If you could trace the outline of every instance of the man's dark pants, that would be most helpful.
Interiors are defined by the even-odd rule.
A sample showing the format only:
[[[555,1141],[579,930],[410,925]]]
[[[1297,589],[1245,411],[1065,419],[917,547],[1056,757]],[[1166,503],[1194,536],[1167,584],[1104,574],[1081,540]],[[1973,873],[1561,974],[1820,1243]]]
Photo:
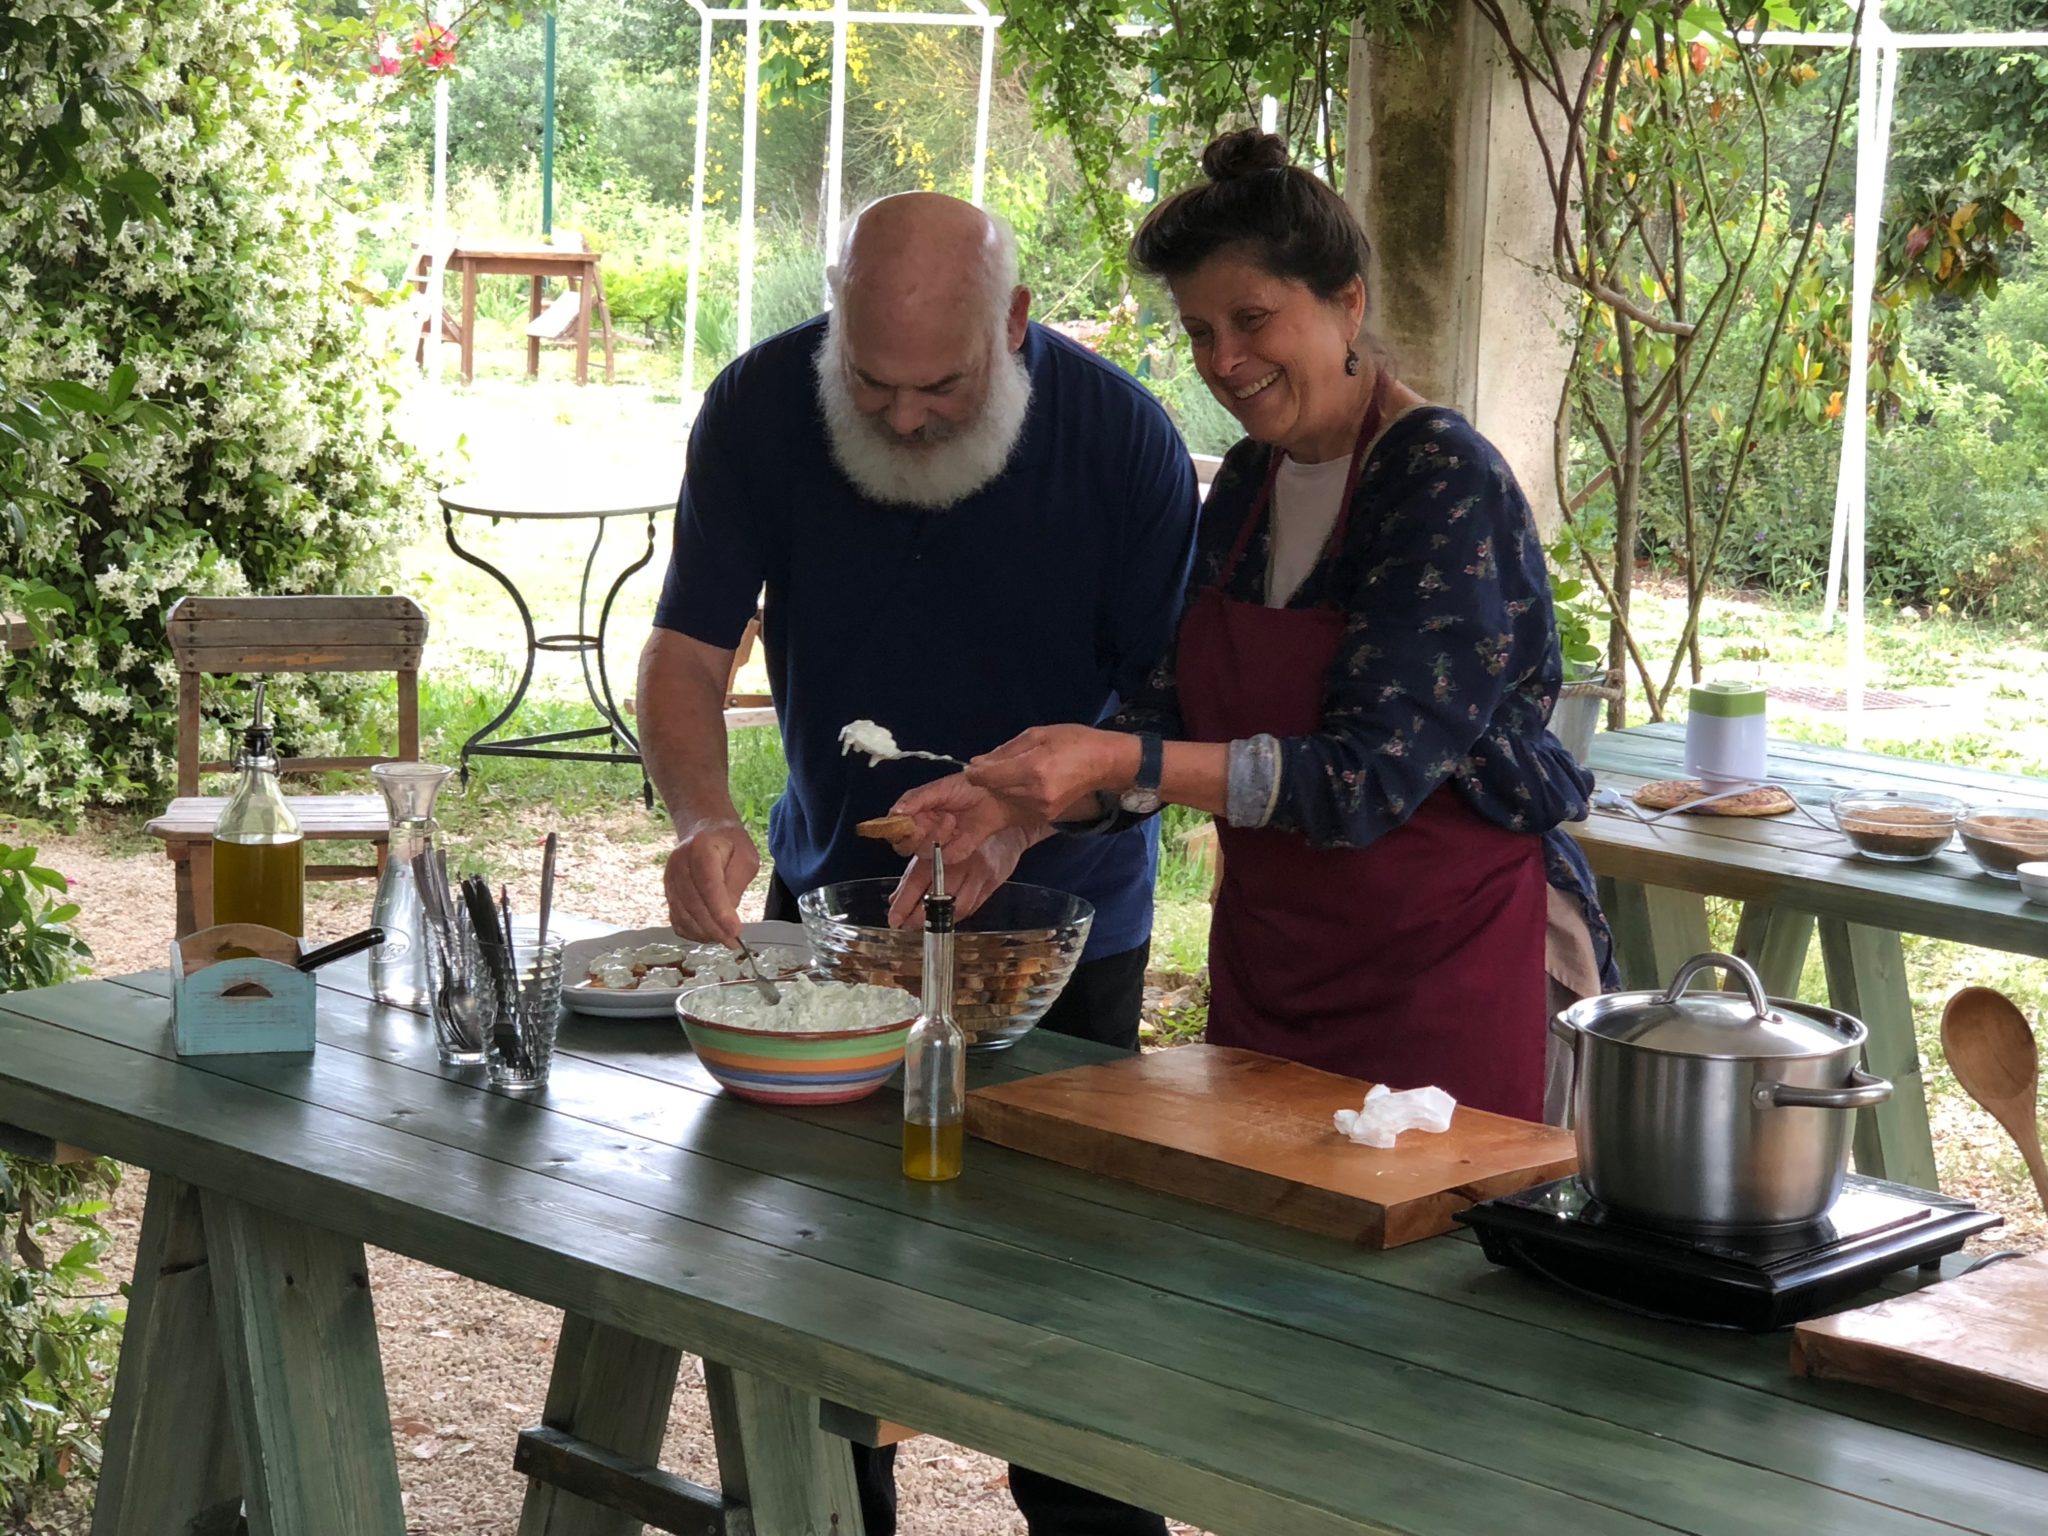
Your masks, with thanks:
[[[1135,1051],[1150,941],[1131,950],[1082,963],[1038,1027]],[[1162,1517],[1014,1464],[1010,1468],[1010,1490],[1032,1536],[1166,1536]],[[896,1536],[897,1520],[894,1469],[896,1446],[873,1448],[851,1446],[866,1536]],[[771,876],[764,915],[768,920],[799,921],[795,895],[779,876]]]

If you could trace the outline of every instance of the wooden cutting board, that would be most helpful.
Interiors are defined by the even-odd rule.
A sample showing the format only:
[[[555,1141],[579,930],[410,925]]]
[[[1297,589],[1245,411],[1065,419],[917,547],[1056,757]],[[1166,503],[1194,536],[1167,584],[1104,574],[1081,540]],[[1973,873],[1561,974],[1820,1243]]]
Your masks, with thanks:
[[[1572,1135],[1565,1131],[1460,1107],[1444,1133],[1407,1132],[1387,1151],[1353,1143],[1333,1128],[1335,1110],[1360,1108],[1369,1084],[1251,1051],[1191,1044],[1101,1065],[1068,1069],[968,1094],[966,1128],[980,1138],[1108,1177],[1371,1247],[1392,1247],[1449,1230],[1453,1213],[1476,1202],[1567,1175],[1577,1167]]]
[[[1796,1325],[1791,1361],[1795,1373],[1868,1385],[2038,1435],[2048,1436],[2048,1252],[1996,1262],[1978,1271],[1867,1307]]]

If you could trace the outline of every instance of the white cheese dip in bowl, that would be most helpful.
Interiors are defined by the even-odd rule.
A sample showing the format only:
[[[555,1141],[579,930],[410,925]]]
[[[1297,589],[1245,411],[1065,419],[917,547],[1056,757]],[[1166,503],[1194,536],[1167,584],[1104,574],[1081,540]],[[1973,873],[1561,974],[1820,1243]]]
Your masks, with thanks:
[[[722,982],[686,990],[674,1007],[692,1046],[708,1073],[728,1091],[756,1102],[776,1104],[824,1104],[849,1102],[869,1095],[891,1075],[902,1058],[908,1033],[920,1010],[919,999],[898,987],[853,983],[801,974],[777,982],[781,1003],[771,1005],[751,982]]]

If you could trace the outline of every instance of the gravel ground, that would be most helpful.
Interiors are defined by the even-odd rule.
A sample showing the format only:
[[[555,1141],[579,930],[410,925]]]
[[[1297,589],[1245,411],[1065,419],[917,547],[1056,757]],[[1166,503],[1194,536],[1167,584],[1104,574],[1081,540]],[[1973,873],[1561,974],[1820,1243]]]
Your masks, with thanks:
[[[538,1420],[561,1315],[553,1309],[488,1288],[451,1272],[372,1248],[372,1286],[409,1527],[417,1536],[514,1536],[524,1483],[510,1468],[514,1435]],[[170,866],[157,849],[119,826],[39,837],[41,860],[68,875],[83,912],[78,927],[95,951],[95,971],[107,976],[160,967],[174,914]],[[1023,1536],[1025,1527],[1009,1497],[1003,1462],[924,1436],[903,1445],[897,1465],[903,1536]],[[581,818],[564,824],[560,907],[636,928],[664,918],[644,819],[636,810]],[[718,1478],[699,1361],[687,1360],[661,1458],[664,1467],[716,1487]],[[371,892],[366,883],[308,888],[308,936],[333,939],[362,925]],[[130,1272],[146,1188],[146,1174],[130,1170],[108,1219],[118,1244],[109,1273]],[[83,1518],[52,1515],[38,1520],[38,1536],[84,1530]]]

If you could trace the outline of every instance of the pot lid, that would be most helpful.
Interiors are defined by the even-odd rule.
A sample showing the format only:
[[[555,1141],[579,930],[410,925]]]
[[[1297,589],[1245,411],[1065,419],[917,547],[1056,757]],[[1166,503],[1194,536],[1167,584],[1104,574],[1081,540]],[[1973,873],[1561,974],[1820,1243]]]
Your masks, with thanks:
[[[1860,1035],[1830,1020],[1787,1005],[1773,1007],[1752,967],[1737,957],[1709,952],[1686,962],[1667,991],[1612,994],[1586,1001],[1566,1011],[1566,1021],[1595,1036],[1671,1054],[1720,1058],[1808,1058],[1828,1055],[1859,1042]],[[1726,969],[1744,984],[1741,992],[1684,991],[1698,973],[1711,968]]]

